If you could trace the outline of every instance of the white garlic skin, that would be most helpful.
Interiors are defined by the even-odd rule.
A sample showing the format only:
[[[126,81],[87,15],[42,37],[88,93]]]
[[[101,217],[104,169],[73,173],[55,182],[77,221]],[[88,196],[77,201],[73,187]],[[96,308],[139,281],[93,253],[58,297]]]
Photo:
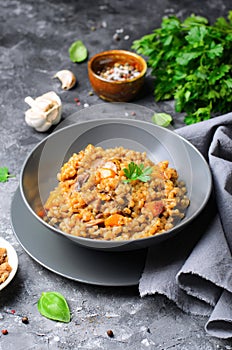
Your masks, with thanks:
[[[69,90],[75,86],[77,80],[75,75],[74,74],[74,73],[69,70],[61,70],[56,73],[53,78],[58,78],[60,81],[62,85],[61,86],[63,90]]]
[[[36,131],[43,132],[47,131],[52,125],[56,125],[60,122],[62,109],[62,104],[60,98],[55,92],[51,91],[40,96],[33,100],[30,96],[27,96],[24,101],[32,107],[25,112],[25,121],[29,126],[33,127]]]

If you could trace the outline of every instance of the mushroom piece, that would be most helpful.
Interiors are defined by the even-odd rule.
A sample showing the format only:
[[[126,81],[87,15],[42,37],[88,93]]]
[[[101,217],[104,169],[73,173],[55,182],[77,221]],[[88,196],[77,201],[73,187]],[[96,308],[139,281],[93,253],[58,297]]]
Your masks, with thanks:
[[[104,223],[104,219],[99,218],[99,219],[92,220],[87,223],[86,222],[86,227],[90,227],[102,224]]]
[[[48,130],[51,126],[59,123],[61,118],[62,103],[58,95],[55,92],[51,91],[44,94],[34,99],[28,95],[25,99],[25,101],[31,108],[25,112],[25,120],[27,124],[35,129],[40,132],[44,132]]]
[[[75,187],[77,191],[81,191],[80,190],[85,182],[87,181],[90,175],[86,173],[85,173],[78,175],[76,181],[76,185]]]
[[[76,84],[76,80],[77,81],[75,76],[74,73],[69,70],[61,70],[56,73],[53,78],[58,78],[62,84],[62,89],[67,90],[71,89]]]

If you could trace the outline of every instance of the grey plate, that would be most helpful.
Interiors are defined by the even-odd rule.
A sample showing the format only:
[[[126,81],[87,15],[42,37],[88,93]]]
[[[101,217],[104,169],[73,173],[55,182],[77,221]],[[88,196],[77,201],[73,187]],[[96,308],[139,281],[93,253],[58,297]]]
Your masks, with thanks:
[[[90,116],[95,115],[100,119],[75,123],[54,132],[35,147],[24,163],[20,180],[20,187],[22,198],[34,217],[49,229],[69,239],[82,246],[95,249],[118,251],[132,250],[145,248],[158,243],[174,235],[196,218],[205,206],[210,196],[212,183],[210,170],[204,158],[195,147],[174,132],[147,122],[136,120],[114,118],[109,115],[107,120],[100,118],[104,113],[97,113],[96,108],[85,112]],[[148,157],[155,162],[168,160],[171,167],[176,168],[181,179],[185,182],[190,200],[190,205],[183,220],[167,232],[142,239],[123,241],[109,241],[89,239],[66,234],[55,227],[51,227],[35,214],[46,201],[49,193],[57,184],[56,174],[60,171],[62,165],[74,152],[78,152],[90,143],[106,148],[121,146],[137,151],[146,152]],[[116,108],[118,112],[114,111],[113,115],[119,114],[120,109]]]
[[[12,201],[11,212],[11,221],[14,232],[18,240],[26,252],[36,261],[47,269],[72,280],[91,284],[109,286],[129,286],[138,284],[144,266],[146,255],[146,249],[136,251],[115,253],[117,252],[105,252],[88,249],[79,246],[75,244],[61,235],[58,235],[48,229],[35,218],[24,204],[19,190],[17,190]]]

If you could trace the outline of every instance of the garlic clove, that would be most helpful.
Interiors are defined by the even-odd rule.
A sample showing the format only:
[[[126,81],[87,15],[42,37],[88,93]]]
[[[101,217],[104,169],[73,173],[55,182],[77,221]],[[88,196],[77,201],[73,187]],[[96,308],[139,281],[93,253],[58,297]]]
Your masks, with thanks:
[[[25,112],[25,120],[28,125],[35,128],[42,126],[46,121],[46,116],[42,114],[35,114],[35,112],[31,109],[29,109],[29,110]]]
[[[58,124],[61,118],[61,113],[57,114],[57,110],[54,108],[52,108],[47,114],[46,118],[48,122],[50,122],[55,125],[56,124]]]
[[[35,105],[31,107],[39,106],[37,107],[41,109],[45,112],[47,112],[55,105],[61,105],[61,101],[59,97],[54,91],[50,91],[50,92],[44,94],[38,97],[34,100]],[[26,97],[25,101],[27,99]]]
[[[53,78],[58,78],[62,84],[62,89],[67,90],[71,89],[76,84],[76,80],[77,81],[75,76],[74,73],[69,70],[61,70],[56,73]]]
[[[38,104],[37,101],[32,98],[33,97],[27,96],[24,101],[32,108],[35,110],[35,109],[39,109],[38,110],[39,113],[42,109],[43,110],[41,105]]]
[[[53,124],[49,122],[45,122],[42,126],[36,128],[36,130],[40,132],[44,132],[48,130],[52,125]]]
[[[51,91],[44,94],[34,99],[28,95],[25,99],[25,101],[31,108],[25,112],[25,120],[28,125],[32,127],[41,132],[46,131],[53,125],[59,124],[61,118],[62,104],[60,98],[55,92]]]

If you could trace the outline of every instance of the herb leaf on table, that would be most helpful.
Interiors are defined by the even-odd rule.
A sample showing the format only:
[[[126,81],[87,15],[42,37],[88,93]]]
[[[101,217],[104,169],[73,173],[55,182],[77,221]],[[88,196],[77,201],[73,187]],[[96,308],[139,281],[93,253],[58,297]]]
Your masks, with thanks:
[[[165,127],[169,126],[172,121],[172,119],[171,115],[170,115],[166,113],[154,113],[154,115],[152,117],[152,122],[157,125]]]
[[[14,175],[10,175],[7,167],[0,167],[0,182],[7,182],[9,178],[15,177]]]
[[[57,292],[42,292],[40,299],[38,300],[37,307],[42,316],[53,320],[67,323],[70,322],[70,310],[67,302],[63,295]]]
[[[70,60],[73,62],[77,62],[79,63],[83,61],[87,58],[88,54],[88,52],[86,47],[81,40],[76,40],[78,41],[73,42],[71,46],[69,48],[69,52]]]
[[[138,53],[148,57],[148,64],[151,68],[152,75],[155,75],[154,90],[154,96],[156,101],[175,99],[175,112],[185,112],[185,124],[191,124],[208,119],[215,114],[230,112],[232,105],[232,57],[231,53],[232,49],[232,10],[228,15],[228,19],[221,17],[217,19],[213,25],[210,25],[205,17],[193,15],[186,18],[183,22],[175,16],[166,17],[162,19],[161,27],[156,29],[151,33],[133,42],[132,49],[136,50]]]

